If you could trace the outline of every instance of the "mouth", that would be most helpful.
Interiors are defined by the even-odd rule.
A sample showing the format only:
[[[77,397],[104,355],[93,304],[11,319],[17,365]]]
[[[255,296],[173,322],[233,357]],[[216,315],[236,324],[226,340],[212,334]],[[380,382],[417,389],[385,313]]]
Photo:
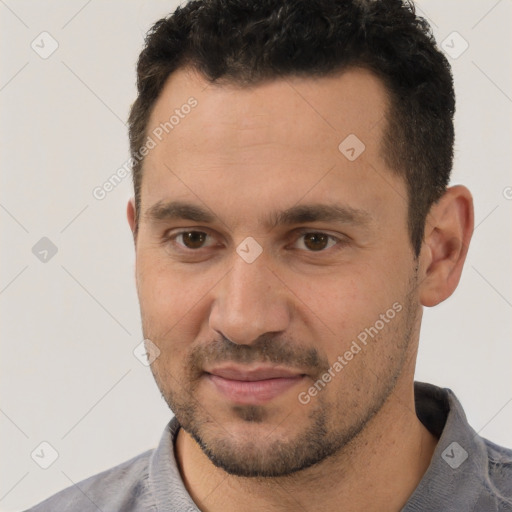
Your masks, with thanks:
[[[306,376],[298,371],[282,367],[260,366],[252,368],[231,365],[211,369],[205,372],[205,377],[218,393],[232,402],[237,404],[258,405],[264,404],[281,395],[291,388],[300,384]]]

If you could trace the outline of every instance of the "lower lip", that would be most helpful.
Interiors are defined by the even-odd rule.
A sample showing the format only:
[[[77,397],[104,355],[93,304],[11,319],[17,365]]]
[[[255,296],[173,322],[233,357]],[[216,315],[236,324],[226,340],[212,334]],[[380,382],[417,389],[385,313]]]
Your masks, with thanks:
[[[278,396],[302,381],[303,376],[276,378],[257,381],[243,381],[227,379],[216,375],[208,374],[207,377],[223,395],[232,401],[241,404],[250,404],[255,405],[265,403]]]

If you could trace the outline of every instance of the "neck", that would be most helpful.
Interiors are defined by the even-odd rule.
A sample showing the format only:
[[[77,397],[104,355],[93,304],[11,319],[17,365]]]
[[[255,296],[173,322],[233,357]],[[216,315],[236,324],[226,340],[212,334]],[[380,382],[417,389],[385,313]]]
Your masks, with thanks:
[[[230,475],[213,465],[195,441],[183,429],[179,430],[176,442],[176,456],[184,483],[193,500],[203,512],[234,512],[240,510],[239,503],[244,503],[244,510],[263,510],[275,512],[294,509],[336,511],[342,509],[347,512],[398,511],[402,509],[428,468],[437,440],[418,419],[415,412],[413,383],[409,382],[408,386],[398,384],[386,403],[367,425],[365,429],[338,453],[318,464],[285,477],[273,478],[245,478]]]

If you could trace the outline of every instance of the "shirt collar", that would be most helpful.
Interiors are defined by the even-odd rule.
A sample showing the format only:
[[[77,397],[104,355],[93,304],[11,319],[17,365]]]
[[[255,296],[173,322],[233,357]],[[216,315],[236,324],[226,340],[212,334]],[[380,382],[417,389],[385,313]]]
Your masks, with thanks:
[[[448,512],[460,512],[462,499],[467,510],[473,510],[484,489],[484,482],[488,477],[487,469],[488,465],[487,449],[484,441],[469,425],[462,406],[452,391],[447,388],[440,388],[427,383],[415,382],[415,392],[416,412],[419,419],[439,440],[427,470],[402,512],[414,512],[422,510],[428,505],[429,510],[442,510]]]

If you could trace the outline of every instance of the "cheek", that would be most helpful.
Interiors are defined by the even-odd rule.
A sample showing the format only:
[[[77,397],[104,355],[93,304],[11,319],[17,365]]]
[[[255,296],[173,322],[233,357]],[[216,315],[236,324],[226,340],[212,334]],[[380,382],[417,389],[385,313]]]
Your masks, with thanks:
[[[168,264],[146,255],[137,259],[137,284],[143,327],[144,336],[154,342],[160,350],[159,356],[153,361],[152,368],[156,381],[166,395],[172,390],[183,386],[185,381],[186,359],[195,340],[198,336],[201,320],[198,315],[202,314],[201,307],[202,303],[200,299],[203,293],[191,286],[190,279],[185,278],[178,272],[169,270]]]
[[[137,260],[137,289],[145,327],[159,336],[176,327],[187,317],[187,313],[193,315],[194,311],[194,304],[199,302],[200,296],[200,290],[194,288],[188,279],[178,272],[171,270],[168,264],[148,254],[140,254]]]
[[[301,308],[305,317],[313,320],[317,326],[318,339],[331,340],[323,342],[324,348],[330,359],[334,359],[350,346],[351,342],[356,339],[362,333],[363,339],[365,330],[372,328],[377,321],[381,328],[381,315],[386,315],[387,311],[393,308],[393,304],[403,301],[403,289],[397,284],[396,275],[394,280],[387,280],[382,277],[386,274],[381,272],[357,271],[353,268],[350,272],[345,272],[326,278],[316,280],[315,286],[305,283],[300,294],[304,302]],[[390,330],[390,322],[385,322],[385,329],[379,330],[379,334],[386,338],[386,332]],[[296,284],[298,290],[302,287],[297,279]]]
[[[195,267],[192,265],[187,268],[173,263],[157,254],[141,251],[137,259],[137,287],[145,335],[167,345],[172,344],[173,350],[179,353],[188,350],[201,333],[207,331],[212,298],[215,293],[215,287],[224,272],[209,271],[199,266]],[[165,345],[160,350],[165,350]]]

